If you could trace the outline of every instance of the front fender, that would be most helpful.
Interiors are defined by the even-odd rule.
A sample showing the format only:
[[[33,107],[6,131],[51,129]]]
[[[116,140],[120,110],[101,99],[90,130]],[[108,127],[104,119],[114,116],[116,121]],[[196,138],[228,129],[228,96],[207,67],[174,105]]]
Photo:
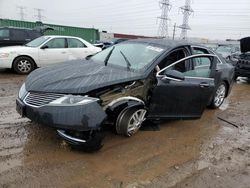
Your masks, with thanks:
[[[137,106],[143,106],[144,108],[145,104],[144,101],[138,98],[134,97],[133,97],[127,96],[129,97],[122,97],[114,100],[104,107],[104,109],[108,116],[112,118],[116,118],[117,116],[123,109],[128,108],[134,107]]]

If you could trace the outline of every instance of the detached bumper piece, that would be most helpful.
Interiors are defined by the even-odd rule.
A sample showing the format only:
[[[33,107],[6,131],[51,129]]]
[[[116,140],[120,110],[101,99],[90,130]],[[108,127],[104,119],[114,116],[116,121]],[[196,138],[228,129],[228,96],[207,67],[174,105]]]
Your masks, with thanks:
[[[57,130],[59,136],[63,138],[73,149],[81,150],[87,152],[93,152],[98,150],[102,148],[103,144],[102,145],[102,141],[104,137],[100,132],[96,131],[75,132],[70,131],[58,130]]]

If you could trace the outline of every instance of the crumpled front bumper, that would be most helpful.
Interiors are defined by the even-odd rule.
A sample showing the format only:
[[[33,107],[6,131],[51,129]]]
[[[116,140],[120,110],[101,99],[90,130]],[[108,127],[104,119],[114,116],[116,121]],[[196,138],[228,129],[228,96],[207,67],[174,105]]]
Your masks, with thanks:
[[[98,130],[101,126],[107,116],[105,112],[102,108],[97,101],[86,104],[73,106],[64,106],[60,105],[60,106],[47,105],[40,107],[33,107],[25,104],[19,97],[16,101],[16,108],[19,114],[30,119],[31,120],[37,123],[49,126],[57,129],[70,130],[81,131]]]

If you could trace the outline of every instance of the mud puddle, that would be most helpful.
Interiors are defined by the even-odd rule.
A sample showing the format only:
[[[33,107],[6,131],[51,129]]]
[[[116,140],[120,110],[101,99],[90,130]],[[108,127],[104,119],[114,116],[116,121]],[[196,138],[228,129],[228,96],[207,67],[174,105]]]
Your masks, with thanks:
[[[249,147],[250,139],[249,119],[250,115],[250,85],[243,80],[235,84],[231,95],[220,110],[206,110],[201,119],[197,120],[167,122],[162,125],[160,131],[143,131],[131,138],[125,138],[106,131],[104,146],[99,152],[90,154],[70,149],[56,134],[52,129],[32,123],[27,119],[21,119],[15,111],[15,98],[25,76],[15,75],[9,72],[3,71],[0,76],[0,187],[126,187],[249,187],[250,153]],[[220,120],[216,117],[220,117],[238,125],[238,128]]]

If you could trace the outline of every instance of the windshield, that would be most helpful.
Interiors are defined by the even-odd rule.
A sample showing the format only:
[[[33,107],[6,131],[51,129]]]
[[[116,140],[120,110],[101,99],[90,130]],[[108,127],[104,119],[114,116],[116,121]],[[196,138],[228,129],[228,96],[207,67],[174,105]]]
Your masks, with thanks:
[[[42,36],[40,37],[35,39],[25,45],[25,46],[34,47],[38,47],[39,46],[49,39],[51,37],[46,36]]]
[[[5,29],[1,29],[0,32],[0,38],[9,38],[9,30]]]
[[[229,47],[222,46],[218,47],[216,51],[219,52],[224,53],[222,52],[227,53],[231,53],[231,48]]]
[[[128,69],[129,70],[140,70],[149,66],[154,59],[164,51],[164,49],[144,43],[123,43],[110,47],[97,54],[90,58],[95,61],[99,61],[103,62],[107,66],[111,65],[115,65],[123,67]]]

